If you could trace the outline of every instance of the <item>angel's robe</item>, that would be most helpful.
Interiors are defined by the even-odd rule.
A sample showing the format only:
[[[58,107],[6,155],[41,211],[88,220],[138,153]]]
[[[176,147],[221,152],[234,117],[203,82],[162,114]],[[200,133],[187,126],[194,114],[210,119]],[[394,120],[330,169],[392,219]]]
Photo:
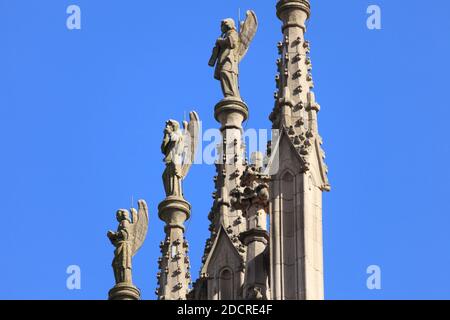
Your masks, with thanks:
[[[132,266],[132,252],[130,234],[129,234],[131,226],[129,220],[122,220],[119,225],[117,232],[117,237],[115,253],[115,257],[113,261],[113,267],[117,276],[118,283],[123,282],[127,282],[132,279],[128,279]]]
[[[163,143],[163,149],[165,156],[164,160],[166,164],[166,168],[163,174],[163,181],[167,197],[170,196],[182,196],[181,184],[182,174],[182,168],[183,140],[183,135],[180,129],[176,131],[171,133],[170,132],[169,141]]]
[[[216,80],[220,80],[223,93],[225,97],[240,97],[238,82],[239,47],[239,33],[234,29],[227,32],[222,39],[218,40],[217,44],[218,48],[218,55],[216,67],[214,76]]]
[[[181,130],[177,130],[175,131],[170,133],[169,136],[169,140],[167,144],[163,148],[165,151],[165,157],[164,159],[165,163],[173,163],[179,165],[183,164],[182,163],[183,141],[183,134]]]

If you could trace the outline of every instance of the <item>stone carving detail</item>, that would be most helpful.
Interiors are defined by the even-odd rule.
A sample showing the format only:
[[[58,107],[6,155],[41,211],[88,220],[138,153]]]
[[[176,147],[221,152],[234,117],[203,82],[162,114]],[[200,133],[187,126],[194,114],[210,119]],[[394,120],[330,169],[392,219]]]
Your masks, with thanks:
[[[114,253],[114,258],[112,263],[116,284],[127,284],[132,285],[132,257],[135,255],[142,245],[146,237],[148,228],[148,210],[146,202],[143,200],[138,200],[138,211],[132,207],[130,211],[123,209],[117,210],[116,217],[119,224],[116,232],[108,231],[107,236],[116,249]],[[132,221],[130,218],[130,213],[131,211]]]
[[[238,79],[239,75],[239,64],[247,52],[250,44],[256,33],[258,24],[256,14],[249,10],[245,22],[242,23],[240,32],[237,31],[235,23],[233,19],[229,18],[222,21],[221,26],[222,35],[217,40],[208,64],[215,69],[214,78],[220,81],[223,94],[225,98],[230,97],[240,98]]]
[[[267,229],[267,217],[269,202],[269,186],[270,176],[264,173],[264,157],[262,153],[257,152],[252,154],[252,164],[248,164],[241,176],[241,186],[231,191],[231,205],[235,208],[243,211],[247,226],[246,230],[238,236],[247,252],[245,262],[248,267],[245,273],[245,278],[243,286],[243,298],[249,300],[268,300],[268,283],[269,271],[264,262],[269,236]]]
[[[166,168],[163,174],[163,181],[166,194],[166,198],[171,196],[183,198],[182,185],[182,181],[187,175],[194,161],[196,149],[197,149],[198,141],[199,123],[200,121],[197,113],[193,111],[194,112],[190,112],[190,122],[183,121],[183,130],[181,130],[179,122],[175,120],[168,120],[165,125],[163,143],[162,141],[161,150],[164,155],[164,161],[166,165]]]
[[[267,230],[266,215],[269,198],[268,183],[271,177],[262,173],[263,168],[253,164],[247,166],[241,177],[241,188],[237,188],[231,191],[231,205],[235,208],[246,212],[251,205],[257,208],[255,214],[248,218],[248,224],[247,228],[250,229],[257,228],[255,229]]]

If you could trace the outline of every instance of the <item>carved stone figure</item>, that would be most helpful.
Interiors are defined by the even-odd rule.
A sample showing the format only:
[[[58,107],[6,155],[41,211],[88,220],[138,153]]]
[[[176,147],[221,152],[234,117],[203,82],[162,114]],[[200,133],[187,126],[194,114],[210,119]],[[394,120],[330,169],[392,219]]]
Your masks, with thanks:
[[[212,67],[216,66],[214,75],[215,79],[220,81],[223,94],[225,98],[230,97],[240,98],[238,79],[239,73],[239,64],[247,52],[250,44],[256,33],[258,24],[256,14],[249,10],[245,22],[242,23],[240,33],[237,32],[234,20],[230,18],[222,20],[221,26],[222,36],[218,38],[210,59],[208,64]]]
[[[132,258],[141,247],[145,239],[148,228],[148,210],[146,202],[143,200],[138,200],[138,212],[133,208],[130,209],[132,217],[130,221],[130,214],[128,210],[123,209],[117,210],[116,217],[119,224],[116,232],[108,231],[107,235],[113,245],[116,248],[114,252],[114,258],[112,263],[116,284],[127,284],[132,285]]]
[[[197,112],[190,112],[190,122],[183,121],[184,132],[181,130],[179,122],[172,120],[168,120],[165,125],[163,143],[162,141],[161,150],[164,155],[164,161],[166,165],[166,168],[163,174],[163,180],[166,196],[167,197],[178,197],[183,198],[182,185],[182,180],[186,177],[195,158],[195,154],[198,143],[199,119]]]

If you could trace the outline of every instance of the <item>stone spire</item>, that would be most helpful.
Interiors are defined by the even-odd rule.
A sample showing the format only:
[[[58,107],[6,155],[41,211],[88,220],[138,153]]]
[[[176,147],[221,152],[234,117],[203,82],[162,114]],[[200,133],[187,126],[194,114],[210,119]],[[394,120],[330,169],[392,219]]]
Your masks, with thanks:
[[[312,78],[311,74],[312,66],[309,56],[310,47],[304,36],[306,29],[305,23],[310,14],[310,8],[309,1],[299,0],[280,0],[277,5],[277,15],[283,22],[282,33],[283,31],[283,39],[277,45],[280,56],[277,62],[278,73],[276,77],[276,81],[278,92],[275,93],[275,107],[273,112],[270,117],[274,127],[280,129],[283,127],[291,128],[292,127],[298,131],[305,131],[308,127],[307,119],[309,115],[308,110],[309,95],[313,86]]]
[[[242,123],[248,118],[248,108],[244,102],[238,98],[225,98],[215,106],[215,118],[221,125],[222,141],[218,148],[218,158],[216,162],[216,171],[215,184],[216,190],[213,195],[214,200],[213,205],[208,217],[211,222],[210,227],[211,236],[206,242],[205,251],[202,261],[203,265],[200,274],[200,282],[208,282],[210,288],[221,277],[219,273],[224,269],[229,269],[232,276],[233,285],[236,289],[229,298],[234,299],[239,299],[238,290],[242,285],[244,280],[244,264],[246,251],[245,247],[239,239],[239,235],[246,230],[246,224],[240,209],[234,208],[231,204],[231,191],[240,186],[240,178],[246,167],[245,148],[242,137],[243,133]],[[208,290],[208,294],[205,298],[209,300],[224,299],[219,287],[212,290]],[[223,247],[227,249],[218,249]]]
[[[310,3],[306,0],[279,0],[277,4],[277,15],[283,24],[282,28],[283,38],[278,44],[279,58],[277,62],[278,73],[276,77],[277,92],[275,94],[275,105],[270,117],[274,129],[280,130],[279,139],[273,142],[271,147],[272,153],[271,158],[277,160],[272,162],[270,190],[271,226],[270,250],[271,262],[271,282],[272,298],[285,300],[294,299],[323,299],[322,197],[322,192],[330,190],[327,175],[327,168],[324,162],[324,153],[321,147],[322,141],[318,131],[317,114],[320,109],[313,92],[312,65],[309,55],[311,45],[305,40],[306,22],[310,16]]]
[[[159,286],[156,292],[159,300],[186,300],[190,289],[191,278],[190,271],[190,263],[188,255],[188,243],[184,236],[185,229],[184,224],[186,220],[190,217],[191,206],[188,202],[181,198],[176,198],[166,198],[159,206],[159,216],[166,224],[164,231],[166,235],[165,240],[160,243],[160,247],[162,255],[158,261],[160,271],[157,276]]]
[[[275,78],[277,90],[274,95],[275,99],[275,105],[270,117],[274,129],[278,129],[288,135],[302,161],[302,169],[307,172],[310,165],[309,160],[311,152],[316,147],[319,157],[321,189],[328,192],[330,188],[327,177],[327,167],[324,162],[325,154],[321,147],[322,139],[319,134],[317,116],[321,106],[316,102],[313,90],[314,86],[312,74],[312,64],[310,56],[310,43],[305,39],[306,23],[310,16],[311,10],[309,0],[280,0],[277,4],[277,16],[283,23],[282,29],[283,39],[277,45],[280,57],[276,61],[278,72]]]

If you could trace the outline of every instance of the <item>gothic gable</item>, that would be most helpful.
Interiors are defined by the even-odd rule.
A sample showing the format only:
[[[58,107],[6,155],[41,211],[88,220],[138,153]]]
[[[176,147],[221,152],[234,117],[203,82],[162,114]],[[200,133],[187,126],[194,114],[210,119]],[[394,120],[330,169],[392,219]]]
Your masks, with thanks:
[[[217,274],[219,270],[225,267],[229,267],[234,270],[238,270],[243,263],[243,259],[233,244],[231,240],[226,233],[225,229],[221,226],[210,253],[202,269],[202,273],[206,273],[210,276],[213,276]]]
[[[284,174],[284,171],[289,170],[294,174],[310,171],[319,188],[324,191],[329,191],[330,188],[327,176],[328,169],[324,161],[325,156],[321,146],[321,138],[318,134],[310,139],[310,145],[306,148],[298,143],[297,143],[295,134],[289,134],[288,129],[282,129],[280,133],[278,143],[276,143],[273,150],[273,154],[269,163],[271,175],[275,175]]]

